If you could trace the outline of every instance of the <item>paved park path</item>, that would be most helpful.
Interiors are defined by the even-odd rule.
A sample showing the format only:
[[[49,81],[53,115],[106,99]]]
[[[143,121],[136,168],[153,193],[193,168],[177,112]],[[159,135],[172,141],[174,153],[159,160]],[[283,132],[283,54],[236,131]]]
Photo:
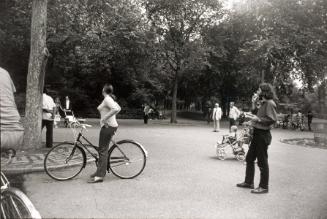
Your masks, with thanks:
[[[183,121],[177,125],[169,125],[165,122],[150,121],[150,125],[144,125],[141,120],[122,120],[116,139],[131,138],[143,144],[149,153],[149,159],[143,174],[132,180],[124,180],[108,175],[103,183],[95,184],[86,184],[88,177],[95,169],[95,165],[91,164],[75,179],[63,182],[55,181],[42,172],[31,173],[24,176],[24,189],[44,218],[195,218],[327,218],[327,150],[323,149],[304,147],[285,144],[279,141],[284,138],[312,137],[313,133],[273,129],[273,142],[269,149],[270,173],[270,194],[258,195],[251,194],[249,190],[235,187],[236,183],[243,181],[245,169],[245,165],[232,157],[231,153],[227,160],[221,161],[216,158],[214,144],[223,134],[227,134],[227,125],[224,124],[222,131],[218,133],[212,132],[212,127],[203,122],[191,122]],[[69,129],[60,128],[55,130],[55,142],[72,139]],[[98,140],[98,127],[88,129],[87,135],[95,144]],[[258,184],[259,172],[257,168],[255,183]]]

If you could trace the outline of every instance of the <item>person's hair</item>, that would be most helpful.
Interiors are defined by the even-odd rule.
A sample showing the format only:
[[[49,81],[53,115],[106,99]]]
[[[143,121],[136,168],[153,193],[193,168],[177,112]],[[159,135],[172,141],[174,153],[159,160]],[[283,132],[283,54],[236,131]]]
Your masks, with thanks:
[[[103,88],[103,91],[110,96],[111,96],[112,99],[116,101],[117,99],[115,95],[113,93],[113,86],[110,84],[106,83]]]
[[[103,88],[103,91],[107,94],[113,94],[113,86],[110,84],[106,83]]]
[[[275,93],[274,89],[272,85],[268,83],[263,83],[259,85],[260,89],[261,89],[261,93],[260,96],[263,97],[268,100],[277,100],[277,97]]]

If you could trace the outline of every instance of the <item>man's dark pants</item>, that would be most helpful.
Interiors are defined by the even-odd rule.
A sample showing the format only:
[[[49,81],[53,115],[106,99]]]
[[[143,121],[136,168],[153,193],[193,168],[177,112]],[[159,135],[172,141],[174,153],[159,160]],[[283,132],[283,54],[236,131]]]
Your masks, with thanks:
[[[144,119],[144,124],[147,124],[148,123],[149,115],[144,113],[143,115]]]
[[[231,132],[231,127],[235,125],[236,125],[236,120],[232,118],[229,118],[230,125],[229,128]]]
[[[254,127],[253,138],[249,148],[248,152],[246,156],[246,171],[245,182],[249,184],[253,184],[254,180],[255,169],[254,162],[256,158],[257,158],[259,169],[260,167],[260,180],[259,187],[263,188],[268,189],[269,175],[268,155],[267,151],[272,139],[271,134],[269,130],[266,130],[256,129]]]
[[[308,118],[308,128],[310,132],[311,130],[311,128],[312,118]]]
[[[51,148],[53,145],[53,120],[42,120],[42,129],[43,129],[45,125],[46,127],[46,146],[47,148]]]

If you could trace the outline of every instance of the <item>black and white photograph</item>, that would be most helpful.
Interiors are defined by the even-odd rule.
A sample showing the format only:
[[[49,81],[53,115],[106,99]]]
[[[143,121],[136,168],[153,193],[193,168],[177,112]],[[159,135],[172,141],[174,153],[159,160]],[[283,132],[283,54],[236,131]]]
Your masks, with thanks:
[[[327,219],[327,0],[0,0],[0,118],[1,178],[1,219],[33,218],[102,219],[178,219],[223,219],[266,218]]]

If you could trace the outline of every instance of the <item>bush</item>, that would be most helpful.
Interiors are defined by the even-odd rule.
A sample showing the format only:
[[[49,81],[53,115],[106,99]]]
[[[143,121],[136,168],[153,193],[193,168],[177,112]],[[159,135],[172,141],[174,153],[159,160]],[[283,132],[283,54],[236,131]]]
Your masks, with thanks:
[[[125,108],[123,108],[119,114],[118,113],[117,118],[122,119],[142,119],[143,117],[143,110],[141,109]]]

